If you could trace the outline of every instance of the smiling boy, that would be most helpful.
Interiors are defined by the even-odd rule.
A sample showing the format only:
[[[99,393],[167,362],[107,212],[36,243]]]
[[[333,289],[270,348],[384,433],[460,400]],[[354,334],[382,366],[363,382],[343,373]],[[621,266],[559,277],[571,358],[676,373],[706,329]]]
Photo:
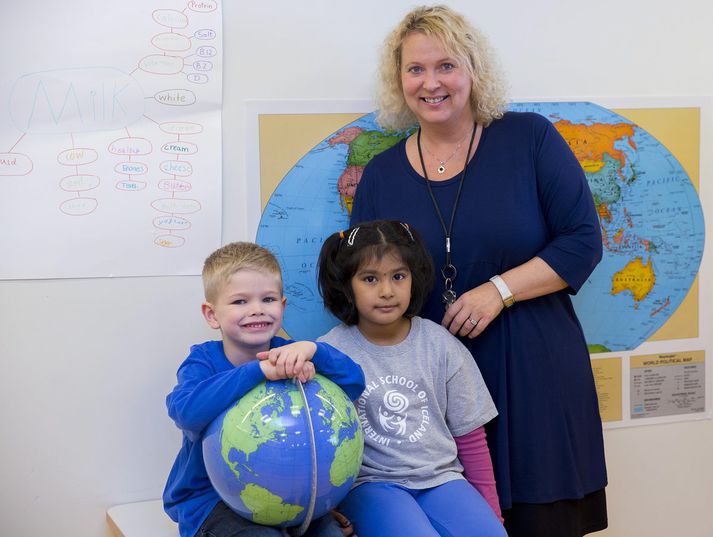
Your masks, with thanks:
[[[246,242],[235,242],[218,249],[206,259],[202,273],[205,295],[201,310],[210,327],[221,331],[222,339],[192,346],[190,354],[177,370],[178,383],[167,397],[168,414],[183,433],[183,443],[169,476],[164,493],[164,507],[169,516],[178,523],[181,537],[193,537],[197,535],[234,536],[282,536],[279,529],[258,525],[232,512],[221,499],[211,484],[203,461],[201,440],[204,429],[222,412],[262,381],[296,378],[303,382],[310,380],[318,372],[338,384],[353,401],[364,390],[364,376],[360,367],[348,357],[327,344],[308,341],[289,341],[275,335],[281,327],[286,301],[283,293],[280,267],[273,254],[261,246]],[[343,533],[330,514],[312,522],[306,535],[317,537],[342,537]]]

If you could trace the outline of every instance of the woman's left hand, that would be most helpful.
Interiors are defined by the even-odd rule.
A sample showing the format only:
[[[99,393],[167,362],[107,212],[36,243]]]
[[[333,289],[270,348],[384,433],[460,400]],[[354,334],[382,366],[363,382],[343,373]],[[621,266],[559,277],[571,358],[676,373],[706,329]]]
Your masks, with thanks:
[[[494,318],[505,308],[500,294],[494,285],[489,281],[461,295],[446,311],[441,324],[453,334],[463,337],[474,338],[482,333]]]

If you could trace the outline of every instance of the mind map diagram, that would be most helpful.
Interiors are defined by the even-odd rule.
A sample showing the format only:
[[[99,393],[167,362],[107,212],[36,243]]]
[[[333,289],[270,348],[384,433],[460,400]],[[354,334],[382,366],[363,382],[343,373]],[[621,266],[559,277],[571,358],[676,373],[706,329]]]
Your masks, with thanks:
[[[138,219],[130,228],[142,230],[138,238],[127,237],[127,241],[149,241],[154,249],[180,249],[202,235],[194,236],[194,219],[204,208],[204,197],[215,198],[220,193],[220,104],[222,51],[220,36],[221,22],[219,5],[214,0],[191,0],[181,7],[169,6],[141,10],[150,18],[153,35],[132,35],[144,42],[145,53],[135,58],[135,64],[124,67],[115,65],[58,67],[23,73],[16,77],[9,93],[8,108],[11,128],[20,134],[3,148],[0,140],[0,187],[16,192],[27,181],[42,182],[44,189],[53,189],[54,218],[91,219],[103,211],[119,215],[117,225]],[[209,168],[198,158],[202,151],[210,156]],[[37,151],[38,144],[27,144],[32,139],[41,140],[42,153]],[[98,225],[112,227],[111,219],[102,219]],[[209,230],[220,228],[211,222]],[[92,233],[84,233],[90,241]],[[138,273],[152,273],[150,269]]]

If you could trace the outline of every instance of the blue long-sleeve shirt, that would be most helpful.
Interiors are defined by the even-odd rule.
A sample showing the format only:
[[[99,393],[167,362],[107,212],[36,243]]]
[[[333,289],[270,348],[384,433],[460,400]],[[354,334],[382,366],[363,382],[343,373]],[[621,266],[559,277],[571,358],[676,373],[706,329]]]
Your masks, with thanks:
[[[177,374],[177,384],[166,399],[169,415],[183,432],[182,445],[169,475],[163,496],[164,508],[168,515],[179,524],[179,531],[182,537],[193,537],[220,499],[208,477],[202,455],[202,434],[205,428],[226,409],[258,384],[266,379],[259,366],[259,361],[255,360],[236,367],[229,361],[224,352],[222,341],[210,341],[190,347],[192,351],[179,368]],[[350,399],[356,399],[364,389],[364,376],[360,367],[347,356],[325,343],[317,343],[317,350],[311,360],[317,372],[327,377],[341,387]],[[280,347],[293,342],[275,336],[270,343],[270,348]]]

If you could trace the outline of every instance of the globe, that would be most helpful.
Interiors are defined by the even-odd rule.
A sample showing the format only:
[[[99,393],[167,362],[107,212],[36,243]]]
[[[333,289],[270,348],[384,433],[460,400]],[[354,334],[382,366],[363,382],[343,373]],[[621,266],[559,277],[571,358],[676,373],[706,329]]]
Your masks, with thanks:
[[[313,379],[303,385],[304,400],[296,380],[265,381],[251,390],[214,420],[206,430],[202,443],[204,461],[210,481],[224,502],[239,515],[258,524],[283,527],[302,525],[309,516],[313,485],[316,491],[311,520],[324,515],[341,501],[350,489],[360,469],[363,450],[363,437],[356,410],[346,394],[336,384],[318,373]],[[308,404],[311,427],[304,402],[305,398]]]

